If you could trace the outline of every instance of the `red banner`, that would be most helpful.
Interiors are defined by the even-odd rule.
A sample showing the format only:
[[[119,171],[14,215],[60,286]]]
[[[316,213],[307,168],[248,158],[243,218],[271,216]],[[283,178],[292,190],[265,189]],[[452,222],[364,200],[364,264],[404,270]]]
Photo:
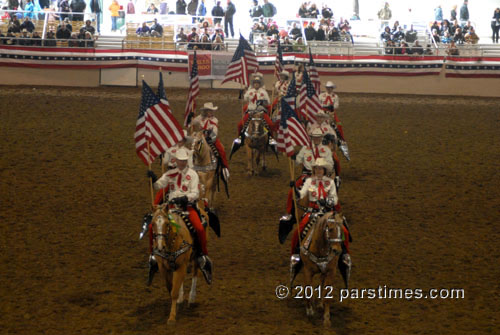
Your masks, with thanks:
[[[209,53],[204,54],[197,52],[198,76],[199,74],[200,79],[207,79],[203,77],[212,75],[211,65],[212,61],[212,55]],[[189,72],[191,71],[193,59],[193,53],[189,53]]]

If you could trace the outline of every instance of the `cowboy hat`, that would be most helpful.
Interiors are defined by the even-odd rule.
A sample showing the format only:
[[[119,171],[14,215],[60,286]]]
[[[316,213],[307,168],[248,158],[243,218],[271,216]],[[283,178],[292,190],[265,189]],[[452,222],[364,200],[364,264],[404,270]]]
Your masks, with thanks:
[[[319,117],[329,117],[329,115],[322,110],[319,110],[316,115],[317,119]]]
[[[332,88],[335,89],[336,87],[336,86],[333,82],[329,81],[328,80],[325,86],[328,88]]]
[[[257,72],[253,74],[252,75],[251,82],[254,83],[252,82],[257,82],[262,83],[263,77],[263,75],[261,73]]]
[[[201,109],[202,110],[206,110],[215,111],[219,108],[216,106],[214,106],[212,102],[209,102],[205,103]]]
[[[287,76],[285,77],[289,78],[289,74],[290,75],[288,71],[285,70],[279,73],[281,74],[278,75],[283,76]]]
[[[321,129],[320,128],[316,128],[316,130],[315,128],[311,134],[311,137],[323,137],[324,134],[323,133]]]
[[[175,155],[175,158],[178,160],[188,160],[188,154],[186,150],[187,149],[181,148],[179,149],[178,149]]]
[[[326,172],[326,173],[330,173],[332,169],[332,166],[329,164],[328,163],[325,158],[321,157],[320,157],[316,159],[312,165],[313,169],[315,167],[321,167],[325,168]]]

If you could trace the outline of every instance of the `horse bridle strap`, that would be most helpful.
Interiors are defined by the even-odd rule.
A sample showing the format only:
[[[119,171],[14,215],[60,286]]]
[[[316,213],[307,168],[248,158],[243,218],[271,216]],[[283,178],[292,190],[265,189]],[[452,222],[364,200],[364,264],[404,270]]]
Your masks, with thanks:
[[[185,253],[191,248],[192,248],[192,245],[187,242],[184,239],[181,245],[181,248],[176,251],[172,252],[166,252],[168,251],[161,252],[157,249],[156,248],[153,250],[153,254],[165,259],[172,265],[173,263],[173,267],[175,270],[175,262],[177,258],[181,255]]]

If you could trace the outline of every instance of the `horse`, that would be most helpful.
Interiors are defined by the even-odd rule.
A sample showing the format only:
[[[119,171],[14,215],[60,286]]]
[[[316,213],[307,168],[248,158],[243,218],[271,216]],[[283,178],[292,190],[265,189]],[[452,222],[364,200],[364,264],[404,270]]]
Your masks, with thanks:
[[[192,144],[193,156],[193,168],[198,174],[200,182],[203,186],[200,193],[200,199],[206,199],[208,203],[208,208],[213,208],[214,205],[216,188],[217,184],[216,179],[217,159],[211,149],[205,137],[205,133],[201,130],[196,132],[192,133],[193,140]]]
[[[192,264],[193,270],[192,284],[189,296],[188,304],[191,305],[195,302],[198,271],[198,265],[194,258],[193,245],[193,239],[181,216],[182,211],[179,209],[166,209],[166,204],[162,204],[155,209],[152,220],[153,246],[153,253],[157,261],[161,278],[163,278],[168,291],[172,300],[170,314],[167,323],[174,324],[176,320],[177,305],[184,301],[183,284],[189,264]]]
[[[329,212],[321,216],[315,217],[311,216],[311,220],[317,220],[302,241],[300,248],[300,256],[303,262],[304,277],[305,287],[312,285],[312,280],[314,275],[319,273],[321,278],[322,298],[322,304],[324,308],[323,317],[323,324],[326,328],[331,326],[330,315],[330,299],[324,297],[327,294],[331,294],[333,289],[334,278],[342,251],[343,237],[343,219],[341,214]],[[306,297],[306,312],[307,316],[313,316],[314,312],[311,300],[312,297]]]
[[[250,176],[255,174],[254,161],[258,168],[262,155],[262,170],[266,170],[265,152],[267,151],[268,139],[269,131],[266,129],[263,117],[264,112],[254,112],[250,117],[247,128],[245,131],[245,146],[247,154],[247,174]]]

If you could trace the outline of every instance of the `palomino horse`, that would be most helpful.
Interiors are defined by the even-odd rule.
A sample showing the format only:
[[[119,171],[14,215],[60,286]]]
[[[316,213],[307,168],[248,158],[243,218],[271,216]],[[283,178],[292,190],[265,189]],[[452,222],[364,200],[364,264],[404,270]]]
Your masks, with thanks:
[[[217,159],[214,155],[209,145],[206,140],[205,135],[203,131],[199,131],[192,134],[193,140],[192,144],[193,156],[193,168],[198,174],[200,182],[203,186],[200,193],[200,199],[206,199],[208,203],[208,207],[212,208],[214,205],[216,189],[216,179]]]
[[[183,294],[183,284],[187,271],[188,265],[191,263],[193,267],[193,273],[191,289],[189,296],[189,305],[195,302],[198,267],[193,255],[193,240],[181,216],[181,210],[177,209],[165,209],[166,204],[157,207],[153,215],[152,222],[153,244],[153,253],[158,263],[160,275],[164,280],[172,301],[168,323],[175,323],[176,317],[177,305],[182,303],[184,299]]]
[[[263,116],[264,112],[254,112],[249,116],[250,120],[245,131],[245,146],[247,153],[247,175],[254,175],[262,157],[262,170],[266,170],[265,152],[267,151],[268,139],[268,131],[265,126],[265,122]]]
[[[341,215],[330,212],[322,216],[315,218],[311,216],[311,220],[318,220],[313,225],[301,243],[300,252],[300,256],[303,262],[305,287],[312,286],[313,275],[320,273],[322,291],[321,292],[322,303],[324,308],[323,317],[323,323],[325,327],[331,327],[330,314],[330,296],[333,292],[334,277],[337,269],[339,258],[342,252],[343,234],[343,230],[342,225],[343,219]],[[308,316],[312,316],[314,312],[310,297],[306,297],[306,312]]]

